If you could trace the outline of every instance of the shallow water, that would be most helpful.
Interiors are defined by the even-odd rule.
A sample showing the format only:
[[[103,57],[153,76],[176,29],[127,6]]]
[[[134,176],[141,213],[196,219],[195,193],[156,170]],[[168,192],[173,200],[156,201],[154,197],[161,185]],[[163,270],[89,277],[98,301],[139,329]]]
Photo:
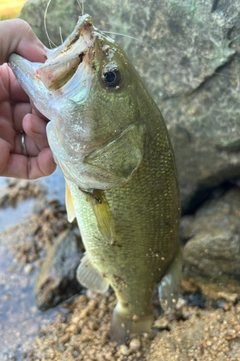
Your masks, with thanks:
[[[1,232],[12,226],[19,224],[29,216],[33,209],[36,204],[36,202],[34,199],[30,199],[25,201],[18,204],[16,208],[10,207],[8,207],[0,212],[0,230]]]
[[[65,202],[65,186],[64,177],[58,167],[55,172],[50,176],[42,178],[41,177],[41,182],[47,189],[47,199],[49,200],[53,198],[58,200],[60,203],[64,204]]]
[[[58,308],[42,313],[36,309],[33,291],[37,273],[37,269],[29,264],[25,265],[16,260],[16,252],[14,248],[18,243],[18,235],[20,235],[22,222],[26,221],[38,203],[37,199],[31,198],[17,203],[16,207],[9,206],[5,208],[0,209],[0,340],[0,360],[20,360],[20,350],[22,345],[36,336],[42,324],[51,320],[55,317],[58,312]],[[60,203],[64,203],[64,184],[63,177],[58,169],[54,174],[49,177],[43,178],[41,182],[47,190],[46,200],[57,199]],[[8,185],[11,180],[7,178],[0,178],[0,190],[4,190]]]

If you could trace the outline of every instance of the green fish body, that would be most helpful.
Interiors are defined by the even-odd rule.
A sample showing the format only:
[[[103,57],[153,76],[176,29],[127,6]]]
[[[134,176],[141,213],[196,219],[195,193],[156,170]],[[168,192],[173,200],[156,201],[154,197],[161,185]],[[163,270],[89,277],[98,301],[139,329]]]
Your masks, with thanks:
[[[79,281],[87,287],[99,292],[105,292],[110,285],[116,293],[117,304],[113,313],[111,325],[111,335],[114,340],[123,343],[129,333],[150,331],[153,320],[152,300],[154,289],[158,285],[160,302],[165,309],[175,304],[181,277],[181,259],[178,233],[180,210],[179,192],[173,151],[162,115],[133,66],[116,42],[94,27],[90,15],[81,16],[73,32],[61,46],[49,52],[49,57],[45,64],[32,63],[15,54],[11,55],[10,62],[15,75],[38,109],[51,120],[47,127],[48,140],[56,161],[65,176],[67,186],[66,201],[69,220],[72,221],[76,216],[86,251],[77,271]]]

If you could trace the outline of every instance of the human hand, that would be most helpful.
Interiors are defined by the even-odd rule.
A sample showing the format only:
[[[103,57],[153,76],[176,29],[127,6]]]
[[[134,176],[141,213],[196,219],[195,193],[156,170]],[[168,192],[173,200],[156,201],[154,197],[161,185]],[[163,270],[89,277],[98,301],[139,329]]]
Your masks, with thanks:
[[[46,58],[44,46],[36,36],[29,25],[22,20],[18,19],[10,20],[0,21],[0,176],[5,176],[18,178],[33,179],[48,175],[54,171],[56,166],[53,160],[53,156],[48,144],[46,133],[46,129],[47,119],[36,110],[32,105],[30,100],[17,81],[11,69],[6,63],[10,54],[15,52],[31,61],[44,62]]]

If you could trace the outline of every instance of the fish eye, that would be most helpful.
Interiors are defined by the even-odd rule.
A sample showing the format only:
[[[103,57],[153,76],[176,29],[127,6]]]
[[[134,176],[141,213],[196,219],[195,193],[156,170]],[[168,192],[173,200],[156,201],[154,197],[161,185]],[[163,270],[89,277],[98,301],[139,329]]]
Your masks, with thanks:
[[[121,79],[121,78],[120,74],[118,70],[110,70],[112,71],[108,71],[104,73],[103,74],[103,78],[106,86],[110,88],[116,87],[119,86]]]

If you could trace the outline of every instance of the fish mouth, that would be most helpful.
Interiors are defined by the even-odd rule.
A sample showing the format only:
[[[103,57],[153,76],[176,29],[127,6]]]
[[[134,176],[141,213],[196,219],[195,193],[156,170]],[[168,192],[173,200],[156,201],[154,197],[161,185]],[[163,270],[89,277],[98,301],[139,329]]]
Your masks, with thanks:
[[[87,14],[79,18],[77,25],[71,35],[65,40],[61,46],[53,50],[48,50],[48,58],[44,65],[40,66],[36,73],[41,79],[46,88],[50,90],[55,90],[59,89],[67,83],[72,77],[80,64],[84,61],[89,61],[89,53],[94,45],[94,37],[93,32],[94,30],[92,18]]]
[[[74,56],[70,56],[69,58],[57,61],[53,63],[49,63],[38,68],[35,73],[36,77],[39,77],[47,89],[52,90],[57,90],[63,87],[72,77],[75,73],[78,67],[82,62],[85,55],[83,52],[78,55]]]
[[[40,63],[32,63],[27,61],[27,60],[16,54],[12,54],[9,59],[10,64],[20,83],[22,78],[24,78],[23,72],[32,82],[35,82],[39,88],[41,82],[48,91],[55,91],[60,89],[71,80],[73,76],[76,72],[80,64],[84,62],[89,62],[91,55],[89,54],[94,47],[94,28],[92,18],[87,14],[80,17],[74,30],[70,36],[58,47],[51,50],[46,48],[47,58],[46,62],[44,64]],[[28,89],[22,84],[25,91],[29,94]],[[30,93],[30,94],[32,98],[32,93]],[[24,83],[26,79],[22,82]]]

